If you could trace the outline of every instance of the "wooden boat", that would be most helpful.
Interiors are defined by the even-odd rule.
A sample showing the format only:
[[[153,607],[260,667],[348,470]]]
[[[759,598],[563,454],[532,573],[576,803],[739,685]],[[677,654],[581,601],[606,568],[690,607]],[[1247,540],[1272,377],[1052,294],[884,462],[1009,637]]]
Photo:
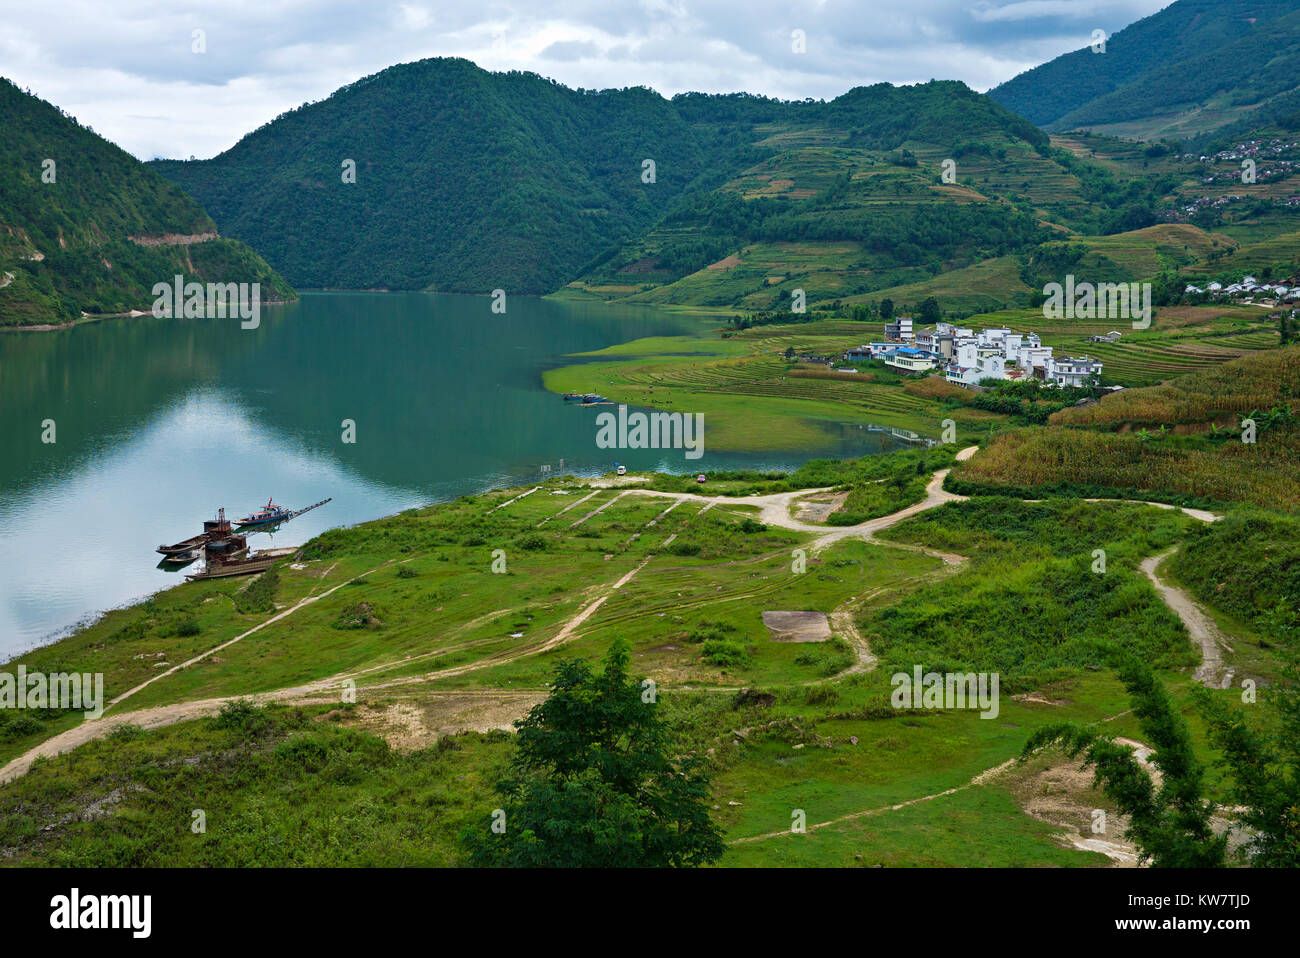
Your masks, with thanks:
[[[203,545],[208,539],[208,534],[200,534],[171,545],[160,545],[156,551],[164,556],[166,561],[170,561],[171,557],[188,553]]]
[[[161,562],[171,565],[185,565],[197,560],[201,555],[201,550],[195,549],[187,552],[172,553],[165,555]]]
[[[204,532],[172,545],[160,545],[156,551],[165,556],[175,555],[190,552],[202,547],[212,539],[222,537],[231,534],[231,525],[224,515],[224,508],[220,508],[216,519],[204,521]]]

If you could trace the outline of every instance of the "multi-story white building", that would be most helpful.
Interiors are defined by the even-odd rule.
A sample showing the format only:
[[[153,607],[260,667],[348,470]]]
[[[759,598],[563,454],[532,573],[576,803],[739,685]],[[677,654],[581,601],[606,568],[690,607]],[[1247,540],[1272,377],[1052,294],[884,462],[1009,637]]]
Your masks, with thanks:
[[[1004,327],[985,329],[976,334],[973,330],[941,322],[933,330],[913,334],[911,319],[902,318],[886,325],[887,341],[874,342],[848,351],[844,357],[849,360],[881,358],[889,365],[905,372],[919,373],[941,368],[947,380],[963,386],[974,386],[985,380],[1014,380],[1036,378],[1064,386],[1085,386],[1092,377],[1100,375],[1103,363],[1088,356],[1054,358],[1052,348],[1043,345],[1037,333],[1020,334]]]
[[[963,343],[955,348],[953,361],[945,368],[945,378],[949,381],[965,386],[973,386],[985,379],[1006,379],[1006,357],[998,347],[982,346],[973,341]]]
[[[1091,377],[1100,375],[1103,363],[1088,356],[1082,357],[1065,357],[1049,359],[1045,367],[1045,379],[1059,385],[1077,387],[1085,386]]]
[[[891,340],[910,340],[914,338],[913,319],[906,317],[900,317],[885,324],[885,338]]]

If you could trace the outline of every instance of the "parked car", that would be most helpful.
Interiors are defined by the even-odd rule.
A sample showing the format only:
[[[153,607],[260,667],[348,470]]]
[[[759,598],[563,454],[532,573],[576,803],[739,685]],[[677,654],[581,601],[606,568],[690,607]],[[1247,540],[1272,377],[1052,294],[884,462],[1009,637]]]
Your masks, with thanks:
[[[703,474],[698,474],[696,478],[696,482],[702,484],[706,482],[706,476]]]
[[[627,471],[626,467],[622,465],[617,466],[616,474],[619,476],[625,476]]]

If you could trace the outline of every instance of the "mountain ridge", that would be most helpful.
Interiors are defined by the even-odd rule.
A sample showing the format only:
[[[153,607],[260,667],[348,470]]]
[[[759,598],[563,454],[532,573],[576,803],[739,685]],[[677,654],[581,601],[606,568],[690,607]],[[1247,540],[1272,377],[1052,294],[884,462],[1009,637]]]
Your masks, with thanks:
[[[1137,21],[1108,37],[1103,53],[1086,46],[1041,64],[990,90],[987,95],[1050,131],[1084,128],[1147,139],[1199,136],[1252,115],[1255,124],[1275,119],[1285,107],[1270,108],[1271,101],[1294,93],[1300,84],[1300,5],[1293,0],[1178,0],[1157,13]]]
[[[220,236],[213,220],[193,199],[147,166],[52,105],[0,78],[0,126],[6,131],[0,149],[0,261],[0,325],[65,324],[85,314],[114,313],[150,307],[154,283],[171,282],[175,274],[201,281],[261,283],[263,303],[293,298],[293,290],[258,254],[243,244]]]

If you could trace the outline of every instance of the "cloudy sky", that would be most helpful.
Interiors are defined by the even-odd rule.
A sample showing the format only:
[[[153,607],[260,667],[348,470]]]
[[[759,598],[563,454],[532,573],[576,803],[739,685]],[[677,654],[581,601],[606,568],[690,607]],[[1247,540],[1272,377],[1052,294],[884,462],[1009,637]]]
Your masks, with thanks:
[[[1168,0],[653,0],[176,0],[0,0],[0,73],[62,108],[139,157],[210,157],[233,145],[243,134],[304,101],[323,99],[343,84],[396,63],[434,56],[463,56],[490,70],[527,69],[575,87],[648,86],[667,96],[687,90],[718,92],[747,91],[786,98],[832,98],[857,85],[883,81],[906,83],[954,77],[982,91],[1058,54],[1087,45],[1095,28],[1111,33],[1168,5]],[[791,36],[798,29],[806,36],[806,52],[796,54]]]

